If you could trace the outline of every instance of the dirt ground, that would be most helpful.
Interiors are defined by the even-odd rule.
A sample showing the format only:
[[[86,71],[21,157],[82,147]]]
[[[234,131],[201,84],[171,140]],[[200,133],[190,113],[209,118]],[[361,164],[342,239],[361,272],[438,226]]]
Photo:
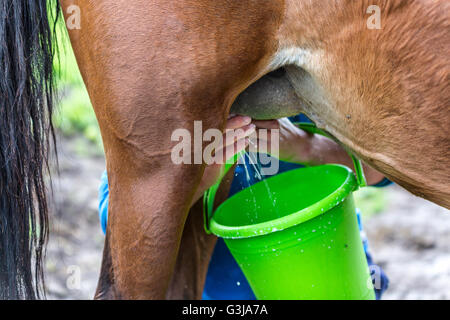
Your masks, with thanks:
[[[98,220],[97,201],[97,189],[105,166],[103,157],[90,150],[89,146],[75,139],[63,139],[59,150],[60,176],[54,176],[54,193],[51,232],[47,255],[46,267],[48,299],[91,299],[95,292],[100,266],[104,238]],[[390,279],[390,286],[383,299],[450,299],[450,211],[411,195],[397,186],[390,186],[387,191],[388,201],[385,211],[364,221],[364,227],[368,235],[370,247],[375,261],[382,266]],[[80,155],[79,149],[83,150],[84,155]]]

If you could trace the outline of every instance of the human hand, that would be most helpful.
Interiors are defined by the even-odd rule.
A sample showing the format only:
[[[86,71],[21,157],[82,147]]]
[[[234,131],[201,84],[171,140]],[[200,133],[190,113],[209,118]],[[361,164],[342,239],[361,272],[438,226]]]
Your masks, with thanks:
[[[249,141],[248,137],[255,132],[256,125],[252,123],[252,118],[245,116],[230,116],[228,119],[223,136],[222,143],[214,151],[214,155],[219,155],[217,163],[213,163],[206,166],[199,186],[193,200],[193,204],[202,196],[204,192],[216,183],[223,173],[225,163],[228,158],[237,154],[248,147]],[[226,137],[229,130],[235,130],[234,139],[227,141]]]
[[[254,120],[253,122],[256,126],[256,130],[264,129],[268,129],[267,136],[258,134],[258,151],[261,152],[270,153],[270,146],[274,137],[279,138],[279,153],[277,157],[281,160],[289,162],[302,163],[308,163],[312,160],[310,158],[312,146],[312,140],[314,139],[314,135],[308,133],[294,125],[287,117],[282,119],[274,120]],[[279,130],[279,135],[275,137],[272,130],[277,129]]]
[[[258,130],[263,129],[279,129],[279,153],[278,158],[284,161],[308,165],[316,165],[330,163],[335,163],[344,165],[354,170],[354,165],[352,160],[345,149],[333,140],[318,134],[310,134],[294,125],[289,119],[285,118],[279,120],[253,121]],[[365,164],[363,164],[364,171],[367,183],[371,185],[377,184],[384,179],[384,175]],[[258,152],[271,153],[266,150],[271,145],[272,135],[269,130],[266,140],[263,135],[258,134]]]

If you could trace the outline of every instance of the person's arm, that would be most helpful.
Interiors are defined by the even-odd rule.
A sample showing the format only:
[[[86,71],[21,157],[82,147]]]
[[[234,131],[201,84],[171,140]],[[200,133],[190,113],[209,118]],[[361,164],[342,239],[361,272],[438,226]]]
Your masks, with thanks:
[[[354,170],[353,160],[342,147],[334,141],[318,134],[311,134],[300,129],[286,118],[277,120],[257,121],[252,121],[258,129],[280,129],[279,156],[280,160],[308,165],[317,165],[329,163],[333,163],[342,164]],[[383,174],[363,163],[363,167],[366,179],[368,185],[373,185],[381,182],[384,178]],[[268,134],[268,140],[270,140],[270,134]]]

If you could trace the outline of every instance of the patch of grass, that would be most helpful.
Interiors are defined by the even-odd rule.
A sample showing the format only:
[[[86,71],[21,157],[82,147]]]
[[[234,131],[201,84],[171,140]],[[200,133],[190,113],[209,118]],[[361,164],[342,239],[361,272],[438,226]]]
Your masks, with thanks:
[[[382,212],[386,209],[387,205],[386,191],[382,188],[370,187],[366,187],[354,192],[355,203],[356,207],[360,209],[362,214],[366,218],[378,214]]]
[[[61,130],[64,135],[69,136],[74,136],[78,134],[81,134],[90,141],[96,144],[97,146],[102,147],[102,143],[98,124],[93,110],[90,103],[89,97],[85,89],[80,87],[70,87],[67,95],[63,98],[60,106],[60,110],[56,113],[54,119],[56,127]]]
[[[54,69],[61,99],[57,111],[54,116],[53,120],[56,128],[60,130],[65,135],[70,137],[74,136],[81,135],[91,142],[96,145],[99,151],[103,151],[103,147],[99,128],[87,91],[81,76],[65,27],[61,24],[57,30],[57,35],[59,47],[59,54],[54,63]]]

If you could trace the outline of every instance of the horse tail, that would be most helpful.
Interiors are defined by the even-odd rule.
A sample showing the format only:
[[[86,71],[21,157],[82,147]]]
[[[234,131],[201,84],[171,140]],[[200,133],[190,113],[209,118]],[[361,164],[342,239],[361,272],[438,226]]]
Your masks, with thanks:
[[[49,170],[48,161],[49,148],[55,143],[51,119],[54,102],[54,81],[52,73],[53,59],[56,50],[54,42],[54,28],[59,15],[59,4],[53,0],[0,0],[0,299],[38,299],[45,296],[43,272],[43,260],[48,233],[48,211],[46,197],[46,182]]]

